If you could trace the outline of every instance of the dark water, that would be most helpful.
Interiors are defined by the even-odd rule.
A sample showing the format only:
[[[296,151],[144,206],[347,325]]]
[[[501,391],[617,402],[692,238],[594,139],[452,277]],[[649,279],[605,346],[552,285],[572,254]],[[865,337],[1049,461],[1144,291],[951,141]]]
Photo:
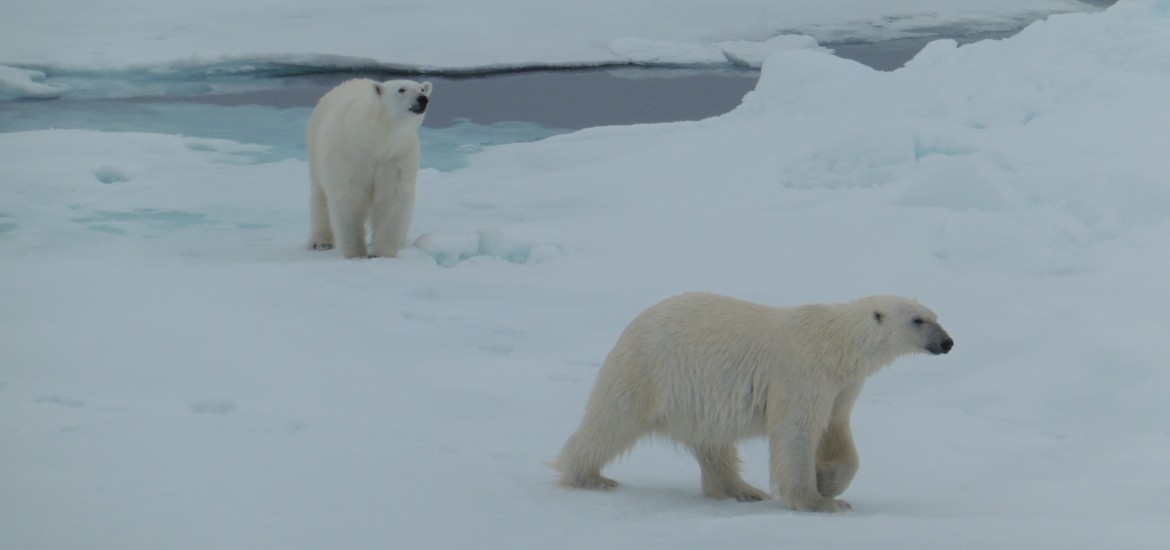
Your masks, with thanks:
[[[552,128],[573,130],[587,127],[694,120],[722,114],[734,109],[745,94],[753,89],[758,78],[758,71],[730,69],[611,68],[604,69],[539,70],[476,76],[451,76],[437,75],[415,76],[368,72],[336,73],[281,77],[274,88],[241,92],[185,96],[143,97],[118,100],[144,104],[181,102],[222,106],[259,105],[281,108],[311,108],[324,93],[344,80],[361,77],[382,80],[401,78],[431,81],[435,87],[425,121],[426,127],[445,128],[464,120],[483,125],[514,121],[526,121]]]

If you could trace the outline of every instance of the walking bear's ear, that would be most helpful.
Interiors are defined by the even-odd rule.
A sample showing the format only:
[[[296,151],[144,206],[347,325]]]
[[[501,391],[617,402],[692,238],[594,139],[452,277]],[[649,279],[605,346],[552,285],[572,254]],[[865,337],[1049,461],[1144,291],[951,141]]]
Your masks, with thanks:
[[[375,93],[380,97],[383,93],[382,83],[375,83],[373,86]]]

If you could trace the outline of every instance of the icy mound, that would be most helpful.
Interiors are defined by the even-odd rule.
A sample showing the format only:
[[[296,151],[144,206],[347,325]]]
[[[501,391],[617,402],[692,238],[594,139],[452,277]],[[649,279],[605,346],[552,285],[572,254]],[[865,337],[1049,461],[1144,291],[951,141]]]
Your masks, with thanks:
[[[40,99],[55,98],[61,96],[66,90],[42,82],[46,76],[44,72],[24,69],[0,65],[0,100],[30,98]]]
[[[902,70],[882,74],[855,63],[804,50],[782,50],[767,59],[760,82],[729,121],[768,145],[749,145],[750,153],[764,160],[766,174],[755,175],[797,190],[885,189],[890,204],[934,211],[955,211],[943,224],[957,242],[985,241],[987,236],[965,235],[979,225],[974,218],[1010,220],[1016,230],[989,237],[1022,254],[1006,256],[1023,260],[1031,255],[1018,247],[1023,243],[1035,243],[1034,256],[1051,256],[1053,247],[1070,251],[1117,235],[1120,230],[1145,228],[1163,222],[1170,207],[1170,156],[1163,153],[1170,103],[1156,98],[1170,96],[1166,75],[1170,48],[1165,1],[1125,1],[1103,14],[1065,16],[1034,24],[1010,40],[981,42],[960,47],[950,40],[934,41]],[[957,262],[964,256],[954,249],[946,256]]]
[[[511,226],[481,230],[474,233],[439,232],[426,233],[418,237],[413,244],[415,248],[433,259],[441,266],[450,267],[475,257],[489,257],[498,258],[517,264],[541,262],[557,257],[561,249],[554,229],[546,227],[524,225],[526,226]]]

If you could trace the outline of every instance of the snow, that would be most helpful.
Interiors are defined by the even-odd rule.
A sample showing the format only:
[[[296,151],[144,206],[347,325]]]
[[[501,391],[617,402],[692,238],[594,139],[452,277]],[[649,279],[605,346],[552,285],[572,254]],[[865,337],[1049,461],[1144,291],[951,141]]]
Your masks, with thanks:
[[[412,246],[396,259],[351,261],[302,249],[308,230],[307,164],[264,144],[156,133],[61,129],[0,133],[0,530],[6,549],[567,548],[1156,548],[1170,536],[1170,489],[1166,351],[1170,229],[1170,158],[1165,155],[1170,104],[1170,1],[1124,0],[1106,10],[1054,15],[1010,38],[963,45],[937,40],[903,69],[883,73],[831,55],[803,39],[777,50],[739,45],[744,59],[765,57],[758,87],[727,115],[691,122],[591,128],[534,142],[483,147],[458,168],[421,170]],[[647,441],[606,471],[623,486],[607,494],[561,489],[548,463],[577,424],[602,358],[634,314],[668,295],[702,289],[776,305],[842,301],[878,292],[914,296],[934,310],[958,344],[949,356],[905,358],[872,378],[856,406],[853,425],[863,465],[847,493],[854,511],[833,517],[789,512],[778,503],[717,502],[701,497],[695,461],[667,442]],[[726,23],[771,3],[687,4],[670,11],[632,2],[628,11],[577,12],[583,31],[541,26],[552,15],[509,1],[498,10],[456,10],[456,27],[478,20],[495,34],[527,24],[514,43],[483,45],[474,33],[405,61],[384,54],[402,44],[299,29],[376,26],[375,8],[325,10],[304,2],[144,6],[124,1],[13,5],[0,23],[2,62],[15,66],[118,68],[324,51],[340,56],[453,67],[612,60],[611,44],[714,44],[752,40],[768,17],[740,26]],[[934,22],[1004,25],[1024,12],[1073,10],[1068,2],[949,3],[928,16],[925,4],[906,1],[880,12],[875,3],[820,3],[790,20],[793,27],[862,37],[880,20],[898,32]],[[444,2],[390,4],[414,37],[458,32],[431,21]],[[747,481],[767,487],[767,446],[757,441],[742,446]],[[60,22],[59,36],[38,35],[49,22]],[[244,40],[238,28],[272,40]],[[12,80],[38,83],[35,72]]]

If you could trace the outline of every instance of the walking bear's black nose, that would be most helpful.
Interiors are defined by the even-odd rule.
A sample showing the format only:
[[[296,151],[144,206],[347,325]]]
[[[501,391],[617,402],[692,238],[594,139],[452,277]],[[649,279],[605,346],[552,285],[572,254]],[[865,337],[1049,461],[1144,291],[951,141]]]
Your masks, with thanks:
[[[934,341],[925,346],[925,349],[932,354],[936,355],[948,353],[954,346],[954,341],[948,335],[942,339]]]

